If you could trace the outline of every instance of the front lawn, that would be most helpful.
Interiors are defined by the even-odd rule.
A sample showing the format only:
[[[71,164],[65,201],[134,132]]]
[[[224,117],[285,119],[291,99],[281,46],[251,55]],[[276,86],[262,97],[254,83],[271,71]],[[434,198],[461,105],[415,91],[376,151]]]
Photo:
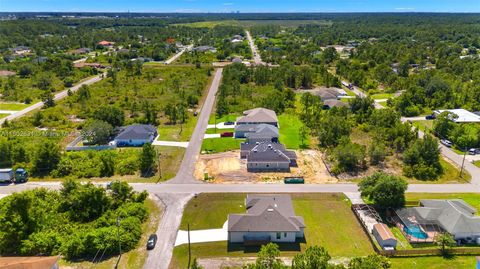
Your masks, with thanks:
[[[205,133],[208,134],[220,134],[226,132],[232,132],[233,134],[234,130],[233,128],[226,129],[212,128],[208,128]]]
[[[197,117],[190,116],[186,122],[186,123],[182,124],[178,123],[174,125],[163,124],[158,127],[158,140],[165,141],[189,141],[197,122]]]
[[[476,160],[478,161],[474,161],[473,164],[478,167],[480,168],[480,160]]]
[[[0,119],[1,119],[5,117],[9,116],[9,114],[0,114]]]
[[[216,118],[216,115],[214,111],[210,116],[208,124],[217,124],[223,122],[229,121],[236,122],[237,118],[240,117],[240,114],[233,114],[225,115],[219,118]]]
[[[28,107],[30,105],[19,103],[0,103],[0,110],[18,111]]]
[[[390,93],[376,93],[378,94],[373,94],[369,96],[373,99],[388,99],[394,96],[394,94]]]
[[[245,141],[245,139],[236,139],[232,137],[225,137],[221,138],[214,138],[204,139],[202,144],[202,148],[201,151],[203,152],[212,153],[216,153],[229,151],[234,150],[239,150],[240,148],[240,143]]]
[[[421,131],[424,132],[431,130],[433,127],[433,120],[423,120],[419,121],[413,121],[412,124]]]
[[[283,114],[278,116],[279,124],[279,130],[280,134],[279,141],[284,144],[285,144],[286,148],[291,149],[308,148],[309,144],[309,136],[307,135],[306,139],[302,142],[300,135],[300,129],[302,128],[303,124],[297,115],[291,114]]]
[[[297,215],[304,217],[306,226],[305,233],[305,241],[294,244],[282,244],[280,247],[284,256],[293,256],[300,251],[304,251],[308,246],[319,245],[326,247],[331,255],[335,257],[348,257],[369,255],[373,253],[373,249],[367,236],[350,209],[350,203],[343,194],[292,194],[293,205]],[[202,193],[191,200],[185,209],[180,228],[185,230],[189,222],[191,230],[221,228],[230,213],[245,213],[244,200],[247,194],[212,194]],[[228,244],[224,241],[222,242],[192,244],[192,257],[202,258],[211,257],[255,257],[259,248],[253,247],[246,248],[241,244]],[[183,245],[174,248],[173,255],[170,268],[185,268],[188,257],[188,245]]]

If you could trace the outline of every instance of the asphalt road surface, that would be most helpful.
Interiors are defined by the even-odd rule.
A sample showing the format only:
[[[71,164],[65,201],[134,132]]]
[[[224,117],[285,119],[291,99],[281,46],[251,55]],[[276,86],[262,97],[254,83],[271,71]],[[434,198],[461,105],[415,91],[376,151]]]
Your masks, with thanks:
[[[257,48],[254,43],[254,41],[249,31],[247,30],[246,29],[246,34],[249,45],[252,52],[254,63],[256,65],[260,65],[264,64],[264,63],[261,58],[261,56],[258,52]]]
[[[198,116],[197,124],[191,137],[183,159],[176,177],[167,182],[172,183],[180,184],[184,183],[193,183],[198,182],[193,176],[196,161],[200,152],[205,133],[207,128],[209,119],[215,102],[215,97],[221,82],[223,69],[217,69],[216,71],[211,85],[200,114]]]

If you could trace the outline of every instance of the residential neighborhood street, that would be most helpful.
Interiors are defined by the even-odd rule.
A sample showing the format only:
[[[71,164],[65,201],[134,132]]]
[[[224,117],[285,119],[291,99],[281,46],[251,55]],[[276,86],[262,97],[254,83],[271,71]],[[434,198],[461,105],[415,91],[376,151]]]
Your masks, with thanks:
[[[258,52],[257,48],[251,35],[249,31],[248,30],[244,31],[246,32],[247,39],[249,43],[250,48],[252,52],[254,63],[255,65],[259,65],[264,64],[264,63],[261,58],[261,56]]]
[[[70,88],[55,94],[54,99],[56,101],[63,99],[68,96],[68,90],[69,90],[74,93],[75,92],[79,90],[81,86],[86,85],[90,85],[102,80],[105,76],[103,73],[83,81],[74,86]],[[16,112],[4,118],[0,119],[0,127],[6,120],[10,121],[21,117],[25,115],[30,112],[40,109],[44,106],[44,102],[38,102],[22,110]]]
[[[215,97],[221,82],[223,69],[220,68],[215,71],[214,77],[207,96],[202,108],[201,113],[198,115],[197,124],[192,135],[183,159],[180,167],[175,178],[171,179],[168,183],[193,183],[197,182],[193,176],[196,161],[200,152],[206,129],[207,129],[209,119],[215,103]]]

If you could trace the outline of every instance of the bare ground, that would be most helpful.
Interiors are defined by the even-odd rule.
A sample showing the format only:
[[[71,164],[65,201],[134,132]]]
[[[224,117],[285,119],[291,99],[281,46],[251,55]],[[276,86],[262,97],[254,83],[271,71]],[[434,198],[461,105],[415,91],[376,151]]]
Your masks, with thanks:
[[[203,155],[200,156],[196,164],[194,177],[200,180],[204,180],[204,173],[208,173],[208,177],[213,177],[213,183],[243,183],[262,182],[275,183],[282,182],[284,177],[293,176],[303,176],[306,183],[334,183],[339,181],[329,174],[322,160],[323,155],[320,151],[314,150],[302,150],[296,152],[298,157],[297,161],[298,167],[292,167],[290,173],[251,173],[246,171],[246,161],[239,158],[239,151],[234,151],[222,153]]]

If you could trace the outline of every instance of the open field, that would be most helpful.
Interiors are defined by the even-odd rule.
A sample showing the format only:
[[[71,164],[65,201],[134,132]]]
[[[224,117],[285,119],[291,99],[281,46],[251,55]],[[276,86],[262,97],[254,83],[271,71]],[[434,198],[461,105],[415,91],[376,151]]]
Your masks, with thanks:
[[[474,161],[473,164],[478,167],[480,167],[480,160],[478,161]]]
[[[122,256],[118,268],[123,269],[140,269],[142,268],[147,256],[146,243],[149,235],[156,232],[159,221],[160,223],[161,209],[152,199],[147,199],[145,202],[150,214],[148,220],[142,224],[142,236],[136,249],[130,251],[122,254]],[[66,268],[79,269],[91,269],[89,268],[101,269],[114,268],[118,257],[114,256],[102,261],[98,263],[94,263],[87,261],[77,263],[67,262],[63,260],[60,261],[60,265]]]
[[[308,24],[313,24],[330,26],[333,22],[322,20],[240,20],[242,21],[234,20],[225,20],[221,21],[206,21],[189,23],[185,23],[173,24],[175,26],[185,26],[197,28],[212,28],[218,26],[235,26],[248,27],[260,25],[273,25],[289,27],[293,27]]]
[[[291,244],[281,244],[282,256],[292,256],[312,245],[320,245],[326,247],[333,257],[348,257],[372,254],[373,250],[367,237],[350,209],[350,203],[342,194],[300,194],[292,196],[294,207],[297,215],[303,216],[307,227],[305,231],[306,242]],[[182,219],[181,229],[185,229],[188,222],[191,229],[220,228],[227,218],[229,213],[240,213],[245,211],[244,204],[245,194],[201,194],[193,198],[187,206]],[[255,257],[258,247],[245,248],[240,244],[229,244],[225,241],[210,243],[192,244],[192,257],[202,258],[211,257]],[[188,245],[183,245],[175,248],[170,268],[184,268],[188,258]],[[351,238],[355,238],[353,244]]]
[[[218,123],[223,122],[229,121],[236,122],[236,119],[240,116],[242,115],[238,114],[231,114],[223,116],[219,118],[216,118],[216,116],[214,112],[211,113],[209,120],[209,124],[215,124],[215,121],[218,125]]]
[[[0,114],[0,119],[6,117],[10,115],[7,114]]]
[[[373,99],[388,99],[394,96],[394,94],[392,93],[376,93],[378,94],[373,94],[369,96]]]
[[[423,257],[401,258],[390,258],[391,264],[391,269],[454,269],[468,269],[475,268],[476,261],[475,256],[455,256],[451,258],[435,257]]]
[[[4,110],[17,111],[22,110],[30,105],[19,103],[0,103],[0,110]]]
[[[158,140],[167,141],[178,141],[180,142],[189,140],[192,134],[197,122],[197,117],[189,117],[186,123],[182,124],[178,123],[174,125],[170,125],[166,124],[158,127]]]
[[[433,121],[431,120],[423,120],[421,121],[413,121],[412,124],[421,131],[425,132],[432,129],[433,127]]]
[[[212,128],[208,128],[205,133],[208,134],[220,134],[226,132],[232,132],[233,134],[234,130],[233,128],[226,129]]]
[[[302,128],[303,124],[297,116],[292,114],[283,114],[278,116],[279,124],[279,130],[280,134],[279,141],[284,144],[285,144],[286,148],[291,149],[309,148],[309,137],[308,133],[307,136],[303,142],[300,136],[300,129]]]

